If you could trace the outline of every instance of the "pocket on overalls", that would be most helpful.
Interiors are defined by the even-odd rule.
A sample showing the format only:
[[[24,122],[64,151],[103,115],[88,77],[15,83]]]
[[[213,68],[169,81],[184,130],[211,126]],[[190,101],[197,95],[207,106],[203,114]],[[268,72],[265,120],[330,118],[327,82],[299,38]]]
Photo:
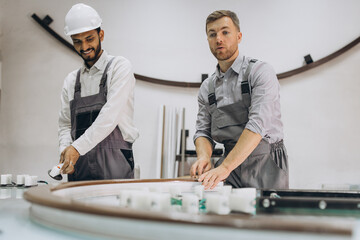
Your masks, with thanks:
[[[245,125],[248,121],[248,117],[247,112],[243,112],[236,115],[231,116],[226,114],[218,115],[218,117],[214,119],[216,126],[220,129],[233,126]]]
[[[121,149],[121,151],[123,154],[125,158],[129,165],[130,165],[132,171],[134,169],[134,165],[133,152],[132,150],[125,149]]]
[[[287,174],[287,168],[288,170],[287,163],[287,153],[285,148],[278,147],[271,149],[271,157],[272,161],[276,166]]]
[[[83,112],[85,113],[80,113],[77,115],[76,116],[76,130],[75,139],[78,139],[87,129],[91,124],[91,113],[89,112]]]

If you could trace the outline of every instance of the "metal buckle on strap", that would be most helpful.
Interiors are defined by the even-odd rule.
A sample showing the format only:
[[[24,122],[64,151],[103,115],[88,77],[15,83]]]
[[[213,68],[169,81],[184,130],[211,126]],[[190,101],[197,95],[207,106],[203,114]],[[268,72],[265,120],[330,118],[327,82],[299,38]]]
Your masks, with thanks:
[[[75,92],[79,92],[81,88],[81,85],[80,84],[76,84],[75,87]]]
[[[241,88],[242,94],[249,93],[250,95],[250,88],[249,83],[248,81],[244,81],[242,82],[241,83]]]
[[[216,98],[215,93],[211,93],[208,95],[209,105],[216,104],[217,100],[216,102]]]

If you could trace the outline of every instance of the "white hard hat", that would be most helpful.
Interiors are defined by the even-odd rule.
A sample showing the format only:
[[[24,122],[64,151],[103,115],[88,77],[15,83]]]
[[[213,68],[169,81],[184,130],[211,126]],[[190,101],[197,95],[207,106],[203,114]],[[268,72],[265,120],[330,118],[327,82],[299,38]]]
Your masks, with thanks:
[[[81,3],[77,4],[76,4],[70,9],[65,18],[65,24],[64,31],[67,36],[68,36],[88,31],[95,29],[101,26],[102,20],[96,10],[89,6]]]

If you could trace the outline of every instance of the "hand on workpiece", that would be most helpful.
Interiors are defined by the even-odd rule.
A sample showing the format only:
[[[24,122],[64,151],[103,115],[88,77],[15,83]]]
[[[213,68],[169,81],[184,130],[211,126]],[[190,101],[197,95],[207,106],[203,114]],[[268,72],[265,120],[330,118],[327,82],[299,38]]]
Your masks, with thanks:
[[[192,165],[190,170],[190,174],[192,178],[199,178],[197,177],[208,171],[211,169],[211,160],[207,158],[200,158]]]
[[[66,147],[62,153],[61,154],[60,159],[60,163],[64,163],[63,167],[61,168],[61,172],[64,174],[72,174],[75,170],[74,166],[79,158],[80,155],[78,151],[71,145],[67,147]]]
[[[199,178],[198,180],[199,182],[203,182],[202,185],[204,185],[204,189],[206,190],[210,188],[211,189],[213,189],[219,182],[224,180],[229,176],[231,171],[230,171],[225,167],[224,167],[222,163],[220,166],[202,174]]]

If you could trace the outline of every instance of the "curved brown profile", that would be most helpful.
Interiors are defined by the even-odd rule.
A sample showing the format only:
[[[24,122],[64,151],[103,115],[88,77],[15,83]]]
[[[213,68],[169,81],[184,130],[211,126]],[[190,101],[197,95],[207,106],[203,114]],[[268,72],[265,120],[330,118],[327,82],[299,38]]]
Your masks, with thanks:
[[[319,60],[296,69],[288,71],[283,73],[277,74],[278,80],[282,79],[301,73],[316,67],[329,61],[339,56],[350,49],[356,45],[360,42],[360,36],[348,44],[344,47],[333,53]],[[141,75],[134,73],[136,79],[156,84],[179,87],[186,87],[197,88],[201,86],[201,83],[195,82],[182,82],[166,80],[149,77]],[[76,53],[77,53],[71,44],[60,36],[45,23],[34,13],[31,17],[38,23],[47,31],[53,36],[67,47]]]
[[[32,188],[24,193],[24,198],[33,204],[47,207],[61,211],[65,210],[80,213],[84,213],[98,215],[106,217],[114,217],[134,219],[149,221],[195,224],[199,226],[204,225],[209,226],[224,227],[240,229],[259,230],[286,231],[294,232],[331,234],[349,236],[352,234],[352,226],[346,225],[339,223],[330,223],[316,219],[309,220],[309,218],[298,218],[282,216],[253,215],[241,214],[219,215],[211,214],[201,215],[178,212],[169,213],[161,212],[154,212],[124,208],[109,206],[98,204],[88,204],[69,197],[59,197],[51,192],[76,187],[83,187],[102,184],[142,183],[155,182],[171,183],[180,182],[194,182],[194,180],[178,179],[148,179],[146,180],[104,180],[63,183],[55,187],[50,187],[49,185]],[[119,194],[115,190],[114,195]]]

